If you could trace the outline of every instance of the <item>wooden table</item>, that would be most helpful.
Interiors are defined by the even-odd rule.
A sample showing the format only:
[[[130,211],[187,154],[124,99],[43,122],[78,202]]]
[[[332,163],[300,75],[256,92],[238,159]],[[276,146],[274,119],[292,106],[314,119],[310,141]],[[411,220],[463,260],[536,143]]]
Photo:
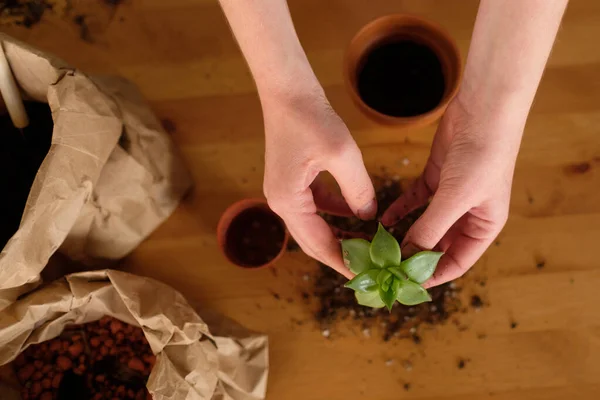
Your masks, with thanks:
[[[268,399],[473,399],[596,399],[600,393],[600,289],[600,262],[595,252],[600,244],[600,30],[600,1],[580,0],[571,2],[529,120],[517,167],[512,199],[511,217],[496,246],[492,246],[462,284],[465,296],[480,294],[487,306],[458,317],[467,330],[462,331],[450,324],[422,331],[423,342],[417,345],[408,340],[381,341],[376,334],[366,339],[358,327],[341,327],[327,340],[312,320],[312,309],[299,300],[304,272],[314,269],[314,263],[300,253],[289,254],[277,264],[277,276],[268,270],[243,271],[228,264],[218,250],[214,234],[219,215],[228,204],[243,197],[260,195],[263,169],[263,144],[261,112],[251,77],[215,0],[130,0],[90,22],[91,43],[82,40],[72,18],[50,15],[32,29],[3,27],[4,31],[52,53],[91,73],[118,73],[137,83],[160,117],[168,120],[197,186],[171,218],[125,260],[125,270],[159,279],[182,291],[190,301],[226,314],[250,328],[268,333],[271,340],[271,367]],[[361,147],[369,170],[377,174],[382,166],[402,177],[415,177],[423,166],[435,127],[413,130],[385,129],[367,121],[350,102],[342,82],[342,54],[350,38],[364,24],[380,15],[407,11],[438,21],[452,33],[466,57],[477,5],[476,1],[376,0],[292,0],[290,6],[300,38],[334,108],[340,113]],[[488,281],[483,289],[472,282],[483,277]],[[459,358],[470,359],[463,369],[456,368]],[[414,368],[408,372],[401,361],[410,360]],[[279,293],[283,300],[276,300],[271,293]],[[305,321],[300,327],[292,319]]]

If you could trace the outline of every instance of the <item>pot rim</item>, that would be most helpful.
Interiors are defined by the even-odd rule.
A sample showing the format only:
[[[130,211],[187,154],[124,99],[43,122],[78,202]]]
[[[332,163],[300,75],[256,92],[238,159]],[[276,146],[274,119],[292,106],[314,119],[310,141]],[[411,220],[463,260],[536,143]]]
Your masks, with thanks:
[[[222,254],[232,264],[239,268],[246,270],[257,270],[266,268],[271,266],[281,258],[285,254],[289,238],[289,233],[283,220],[274,212],[269,207],[266,199],[257,197],[255,198],[245,198],[237,201],[229,205],[221,215],[217,225],[216,235],[218,244]],[[249,266],[243,265],[238,262],[228,254],[226,243],[227,233],[233,220],[244,211],[255,207],[260,207],[269,210],[281,223],[284,229],[284,237],[280,251],[275,257],[264,264],[256,266]]]
[[[353,102],[371,119],[387,125],[404,125],[416,126],[425,125],[441,117],[445,109],[458,92],[460,85],[463,69],[463,64],[460,52],[455,41],[445,28],[437,23],[413,14],[403,13],[397,13],[379,17],[364,25],[353,37],[347,47],[344,56],[344,80]],[[386,34],[386,30],[391,32],[397,28],[396,35],[402,34],[408,37],[419,38],[435,52],[442,65],[445,81],[444,96],[438,105],[433,109],[422,114],[406,117],[395,117],[380,112],[370,107],[363,101],[358,92],[356,75],[360,63],[368,51],[375,45],[394,35]],[[431,36],[426,39],[423,32],[427,32]],[[362,41],[368,43],[370,38],[370,45],[363,45]],[[403,33],[400,28],[406,29]]]

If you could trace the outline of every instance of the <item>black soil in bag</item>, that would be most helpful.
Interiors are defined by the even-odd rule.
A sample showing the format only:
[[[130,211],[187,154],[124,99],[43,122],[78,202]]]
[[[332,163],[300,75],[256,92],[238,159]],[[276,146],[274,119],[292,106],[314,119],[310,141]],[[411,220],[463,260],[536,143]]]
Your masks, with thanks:
[[[50,107],[46,103],[26,102],[25,106],[29,119],[29,126],[21,130],[14,127],[8,113],[0,115],[0,252],[18,229],[30,190],[38,170],[49,150],[52,136],[53,122]]]

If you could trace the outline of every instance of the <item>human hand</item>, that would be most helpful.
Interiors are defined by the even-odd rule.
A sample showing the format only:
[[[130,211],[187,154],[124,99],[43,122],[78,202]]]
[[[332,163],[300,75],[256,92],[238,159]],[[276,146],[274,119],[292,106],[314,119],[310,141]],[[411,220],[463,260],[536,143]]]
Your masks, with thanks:
[[[409,230],[402,244],[403,251],[409,254],[424,249],[435,249],[445,252],[439,263],[434,276],[423,286],[432,287],[460,277],[477,261],[502,229],[507,219],[514,168],[524,124],[523,118],[510,118],[510,113],[504,110],[480,109],[469,113],[467,106],[473,111],[476,107],[470,102],[466,104],[458,95],[449,106],[438,127],[424,171],[411,188],[387,209],[382,218],[383,225],[391,226],[411,211],[425,204],[433,196],[427,209]]]
[[[306,254],[333,268],[348,278],[353,276],[342,260],[339,242],[334,236],[328,224],[316,214],[317,208],[341,215],[354,214],[363,219],[374,219],[377,209],[373,185],[363,163],[362,155],[344,123],[330,106],[319,86],[305,95],[282,98],[272,98],[262,97],[266,141],[265,162],[264,193],[272,210],[282,218],[291,234]],[[340,186],[344,199],[331,193],[315,179],[321,171],[329,171]]]

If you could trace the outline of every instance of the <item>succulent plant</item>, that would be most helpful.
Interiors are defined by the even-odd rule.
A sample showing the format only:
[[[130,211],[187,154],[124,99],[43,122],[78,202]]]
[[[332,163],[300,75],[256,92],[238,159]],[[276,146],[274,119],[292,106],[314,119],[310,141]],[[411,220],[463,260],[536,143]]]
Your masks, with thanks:
[[[390,311],[396,301],[409,306],[431,301],[429,293],[421,285],[432,276],[443,253],[431,251],[422,251],[413,255],[406,260],[402,260],[400,246],[396,239],[379,223],[378,231],[371,242],[363,239],[351,239],[342,241],[343,258],[346,265],[353,273],[357,274],[353,279],[346,283],[345,287],[353,289],[359,304],[379,309],[385,305]]]

